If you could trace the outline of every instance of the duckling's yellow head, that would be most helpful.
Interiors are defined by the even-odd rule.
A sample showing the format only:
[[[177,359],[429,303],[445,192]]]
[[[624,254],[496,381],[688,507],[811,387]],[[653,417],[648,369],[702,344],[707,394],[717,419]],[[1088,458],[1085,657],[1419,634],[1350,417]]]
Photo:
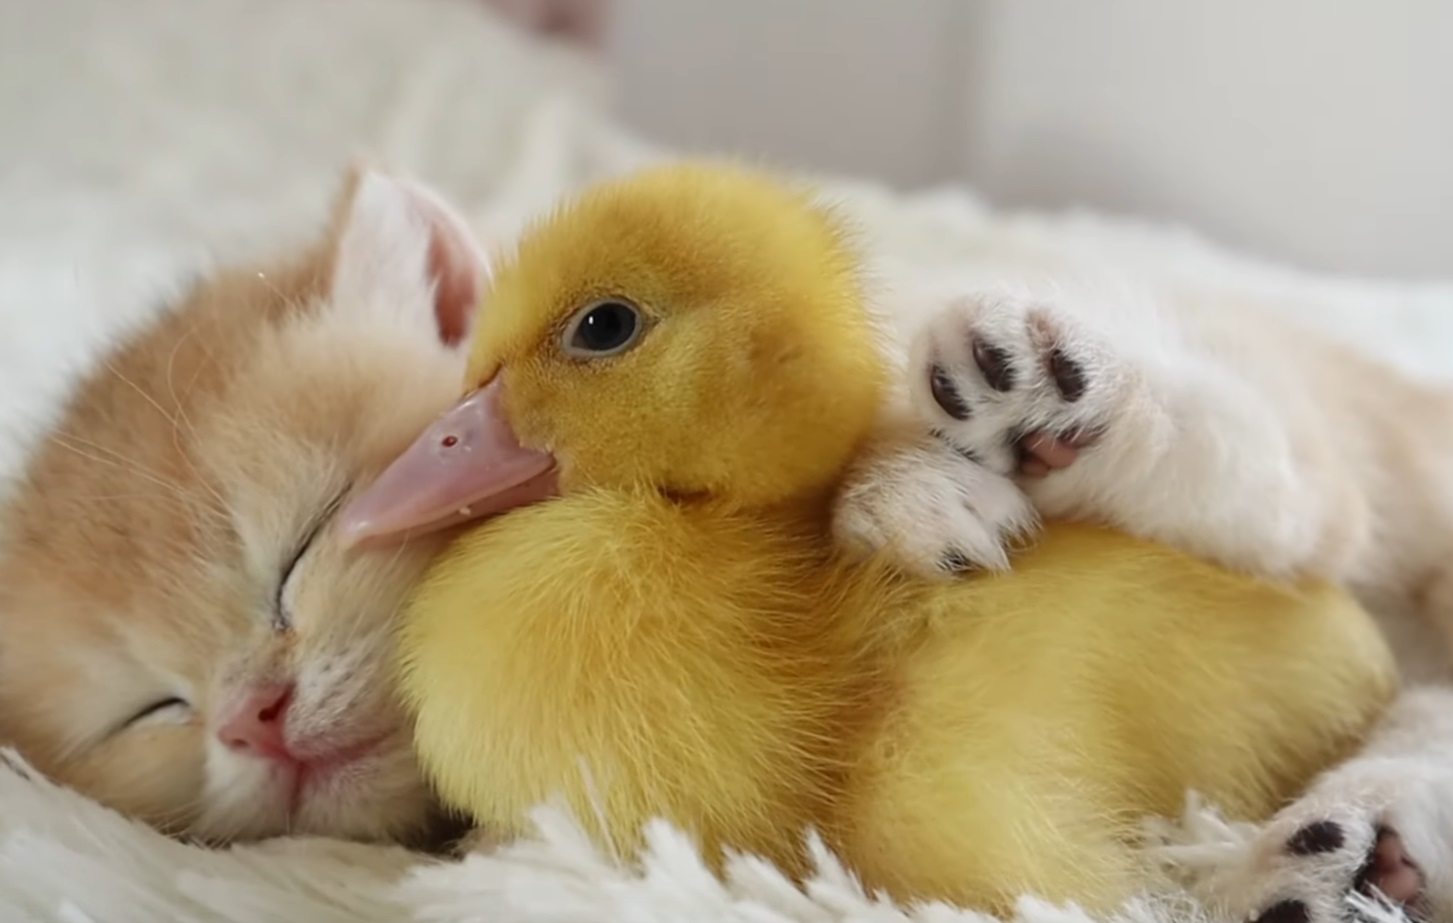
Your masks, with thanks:
[[[588,486],[647,488],[685,497],[711,497],[746,506],[773,504],[832,485],[879,408],[886,372],[862,287],[859,263],[842,225],[808,195],[752,173],[732,168],[672,165],[595,187],[524,234],[514,258],[498,267],[473,338],[466,399],[440,421],[355,505],[348,522],[359,535],[389,534],[473,518],[536,499],[557,488],[563,493]]]

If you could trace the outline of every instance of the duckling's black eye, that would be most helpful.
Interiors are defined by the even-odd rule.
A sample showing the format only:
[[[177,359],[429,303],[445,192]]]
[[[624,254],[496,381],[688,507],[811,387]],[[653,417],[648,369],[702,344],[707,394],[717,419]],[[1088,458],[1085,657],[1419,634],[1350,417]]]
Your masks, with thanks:
[[[589,305],[575,315],[567,326],[562,339],[562,347],[567,354],[581,358],[597,358],[619,354],[634,345],[641,331],[642,323],[639,309],[624,300],[608,299]]]

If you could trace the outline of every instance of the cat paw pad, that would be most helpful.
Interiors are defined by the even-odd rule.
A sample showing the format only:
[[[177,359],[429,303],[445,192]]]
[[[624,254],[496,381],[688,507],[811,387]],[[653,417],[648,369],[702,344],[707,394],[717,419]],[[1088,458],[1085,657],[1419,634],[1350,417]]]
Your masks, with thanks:
[[[1093,444],[1108,421],[1114,394],[1123,377],[1113,356],[1080,328],[1080,324],[1050,304],[1008,296],[962,298],[940,314],[915,344],[913,398],[943,438],[996,473],[1041,476],[1074,463],[1081,450]]]
[[[1338,923],[1355,918],[1358,898],[1371,904],[1402,908],[1409,918],[1417,919],[1425,888],[1424,874],[1407,850],[1402,836],[1393,828],[1352,808],[1336,819],[1323,817],[1292,825],[1276,821],[1262,837],[1254,851],[1252,871],[1248,879],[1248,892],[1255,900],[1244,916],[1248,923]]]

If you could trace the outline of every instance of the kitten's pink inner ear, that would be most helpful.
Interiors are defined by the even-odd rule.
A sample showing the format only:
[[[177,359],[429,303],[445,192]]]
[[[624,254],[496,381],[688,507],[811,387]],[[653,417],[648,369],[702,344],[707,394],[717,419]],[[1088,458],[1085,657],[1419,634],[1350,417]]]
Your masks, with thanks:
[[[429,269],[435,281],[435,312],[440,338],[446,345],[454,346],[464,341],[471,331],[473,317],[482,296],[485,270],[484,263],[472,259],[472,254],[449,234],[435,234],[431,239],[429,254]]]
[[[468,339],[489,271],[486,255],[465,221],[439,196],[418,181],[362,167],[350,181],[345,206],[336,207],[331,245],[335,249],[329,295],[335,309],[393,323],[402,321],[452,347]]]
[[[435,313],[440,340],[453,347],[464,341],[469,334],[489,275],[488,261],[466,222],[432,191],[417,183],[405,179],[404,184],[420,214],[424,217],[429,227],[428,269],[435,284]]]

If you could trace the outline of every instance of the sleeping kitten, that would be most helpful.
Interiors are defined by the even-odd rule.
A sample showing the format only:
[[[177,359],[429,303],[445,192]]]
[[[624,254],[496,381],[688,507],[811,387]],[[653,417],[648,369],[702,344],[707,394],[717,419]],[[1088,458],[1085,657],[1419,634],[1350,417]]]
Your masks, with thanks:
[[[1453,646],[1453,426],[1453,393],[1414,382],[1319,333],[1250,304],[1152,301],[1062,289],[1050,296],[1004,288],[963,297],[930,313],[910,340],[906,401],[896,409],[895,435],[866,457],[840,498],[835,524],[839,540],[860,551],[881,551],[912,572],[941,579],[968,568],[1007,568],[1013,542],[1031,535],[1040,517],[1091,520],[1179,547],[1237,569],[1276,579],[1314,574],[1342,582],[1375,608],[1416,609]],[[1453,796],[1453,694],[1429,690],[1398,706],[1365,755],[1331,773],[1269,829],[1236,890],[1264,923],[1329,923],[1342,917],[1347,894],[1375,889],[1422,909],[1453,913],[1453,805],[1430,809]],[[894,319],[910,325],[919,319],[906,312]]]
[[[464,361],[459,350],[483,276],[483,260],[460,223],[434,196],[406,181],[362,171],[350,178],[324,239],[309,252],[285,264],[224,271],[200,283],[166,318],[116,348],[76,391],[59,425],[32,461],[26,482],[0,520],[0,744],[15,746],[43,772],[162,830],[215,843],[293,832],[406,841],[423,835],[433,807],[411,753],[411,728],[392,696],[389,661],[394,614],[441,538],[412,542],[399,551],[344,554],[332,532],[331,514],[355,485],[368,480],[456,396]]]

